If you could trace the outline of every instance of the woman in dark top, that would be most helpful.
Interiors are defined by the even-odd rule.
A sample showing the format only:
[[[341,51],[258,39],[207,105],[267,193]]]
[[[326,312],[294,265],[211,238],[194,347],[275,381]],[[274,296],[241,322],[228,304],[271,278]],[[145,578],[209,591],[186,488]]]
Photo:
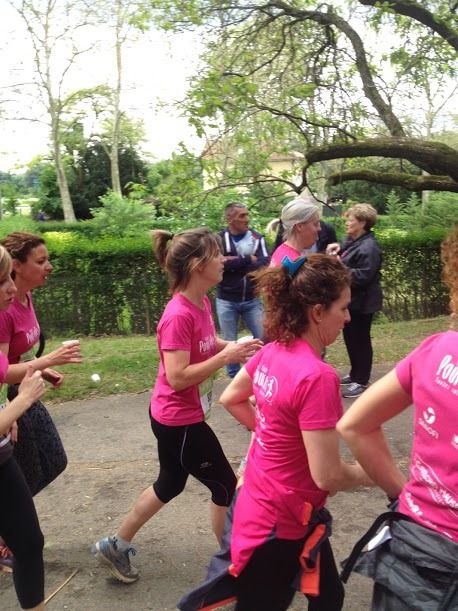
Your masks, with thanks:
[[[353,398],[362,394],[369,382],[372,367],[373,353],[370,331],[374,314],[382,309],[382,292],[380,283],[382,256],[379,245],[371,229],[376,224],[377,212],[370,204],[356,204],[345,212],[347,236],[341,246],[336,243],[329,245],[326,250],[327,254],[338,255],[351,272],[352,278],[351,290],[352,294],[350,308],[351,321],[344,326],[343,335],[350,362],[350,373],[341,379],[342,385],[346,386],[342,393],[345,398]]]

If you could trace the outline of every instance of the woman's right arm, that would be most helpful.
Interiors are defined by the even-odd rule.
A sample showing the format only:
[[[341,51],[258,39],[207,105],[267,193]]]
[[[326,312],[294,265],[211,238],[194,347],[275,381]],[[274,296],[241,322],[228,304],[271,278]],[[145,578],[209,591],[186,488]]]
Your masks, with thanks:
[[[176,391],[180,391],[199,384],[208,378],[214,373],[227,364],[235,362],[244,362],[249,358],[261,347],[262,343],[257,338],[253,340],[241,343],[233,342],[228,342],[224,348],[211,357],[204,361],[193,364],[190,363],[190,352],[182,350],[164,350],[163,355],[165,371],[168,383]]]
[[[332,494],[359,486],[372,486],[375,484],[359,464],[348,464],[341,460],[339,449],[339,438],[336,429],[322,429],[320,430],[303,430],[302,435],[312,478],[319,488]]]
[[[0,411],[0,434],[4,434],[9,431],[13,423],[36,401],[41,398],[45,391],[45,385],[40,372],[34,370],[30,365],[19,387],[17,396],[12,401],[8,403],[4,409]]]
[[[388,496],[394,498],[398,496],[405,483],[405,477],[395,463],[381,428],[382,424],[398,414],[411,404],[411,396],[404,391],[398,380],[395,370],[393,370],[369,387],[354,403],[337,424],[337,429],[344,439],[355,457],[369,474],[376,484],[384,490]]]

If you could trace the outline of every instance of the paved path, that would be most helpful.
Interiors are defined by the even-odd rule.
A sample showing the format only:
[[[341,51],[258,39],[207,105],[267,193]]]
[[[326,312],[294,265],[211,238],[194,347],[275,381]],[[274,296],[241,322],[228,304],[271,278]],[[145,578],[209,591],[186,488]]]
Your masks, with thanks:
[[[208,561],[216,546],[209,526],[207,489],[191,480],[182,496],[165,508],[138,535],[135,542],[138,552],[134,562],[141,572],[140,581],[128,586],[110,580],[94,562],[89,552],[90,544],[102,536],[112,533],[137,496],[154,478],[157,468],[154,440],[148,424],[147,410],[149,392],[133,395],[115,395],[103,399],[69,402],[51,408],[68,453],[69,465],[65,473],[52,485],[37,496],[36,502],[45,539],[46,593],[50,594],[77,568],[79,573],[46,605],[48,611],[165,611],[172,610],[182,594],[201,580]],[[353,544],[375,517],[386,508],[384,495],[379,490],[365,489],[356,492],[342,493],[331,499],[329,505],[334,517],[333,547],[338,560],[345,558]],[[220,407],[213,409],[211,422],[232,464],[237,467],[247,447],[249,434]],[[386,431],[396,457],[406,465],[411,439],[411,417],[409,410],[387,425]],[[371,586],[367,580],[356,576],[351,578],[347,591],[345,611],[362,611],[369,608]],[[5,611],[18,609],[10,575],[0,574],[0,608]],[[297,597],[292,610],[305,609],[302,597]],[[376,378],[387,369],[378,367],[374,372]]]

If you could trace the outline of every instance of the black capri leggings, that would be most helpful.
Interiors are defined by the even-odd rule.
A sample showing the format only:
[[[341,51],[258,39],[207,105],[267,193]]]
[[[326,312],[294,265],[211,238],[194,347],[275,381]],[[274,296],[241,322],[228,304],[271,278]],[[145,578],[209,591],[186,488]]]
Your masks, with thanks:
[[[189,425],[177,426],[164,425],[151,417],[151,424],[152,430],[157,440],[160,466],[159,476],[153,486],[155,492],[160,501],[167,503],[181,493],[184,489],[189,475],[193,476],[208,488],[211,492],[211,499],[215,505],[228,507],[232,500],[236,484],[236,478],[232,469],[213,430],[204,422]]]
[[[33,608],[44,600],[44,580],[43,549],[44,541],[31,493],[21,470],[12,456],[4,463],[0,465],[0,488],[1,492],[0,513],[0,534],[14,555],[13,564],[13,579],[19,603],[23,609]]]

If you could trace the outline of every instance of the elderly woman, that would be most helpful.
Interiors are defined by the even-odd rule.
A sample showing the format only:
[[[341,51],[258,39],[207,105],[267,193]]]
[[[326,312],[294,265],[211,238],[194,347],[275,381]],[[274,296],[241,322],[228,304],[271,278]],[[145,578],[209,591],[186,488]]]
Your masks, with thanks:
[[[341,246],[336,243],[329,245],[326,250],[327,254],[340,255],[341,260],[351,272],[351,291],[352,295],[349,309],[352,320],[344,327],[343,334],[350,362],[350,373],[341,379],[341,384],[347,387],[342,392],[343,397],[354,398],[362,394],[369,382],[372,367],[373,353],[371,338],[371,327],[374,314],[382,308],[382,292],[380,283],[382,256],[379,245],[372,231],[377,219],[377,212],[370,204],[356,204],[345,212],[347,236]]]
[[[270,266],[275,267],[281,264],[282,259],[286,256],[293,260],[302,255],[307,253],[307,250],[313,248],[317,241],[320,230],[320,216],[318,207],[310,201],[298,198],[293,200],[283,207],[280,220],[283,231],[283,242],[272,254]]]
[[[338,429],[356,457],[379,486],[392,498],[399,498],[398,512],[382,515],[355,549],[352,560],[380,526],[386,524],[368,550],[358,561],[355,570],[374,579],[373,611],[450,611],[458,609],[457,567],[458,549],[458,332],[451,329],[427,338],[412,352],[397,364],[395,368],[369,388],[352,406],[338,424]],[[393,459],[382,431],[382,425],[413,404],[414,425],[409,477],[407,481]],[[450,289],[450,304],[453,317],[458,314],[458,224],[442,245],[443,279]],[[345,568],[347,576],[353,565],[350,560]]]

